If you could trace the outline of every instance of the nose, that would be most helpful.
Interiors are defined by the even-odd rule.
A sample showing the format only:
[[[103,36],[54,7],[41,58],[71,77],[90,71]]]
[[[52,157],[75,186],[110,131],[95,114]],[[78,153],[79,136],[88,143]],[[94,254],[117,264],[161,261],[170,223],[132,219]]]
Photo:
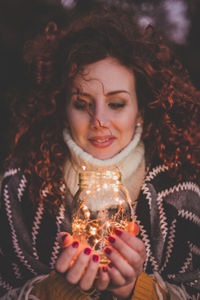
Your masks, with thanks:
[[[91,112],[91,117],[90,122],[91,128],[97,129],[105,127],[108,128],[110,123],[110,120],[105,108],[102,106],[96,106],[93,112]]]

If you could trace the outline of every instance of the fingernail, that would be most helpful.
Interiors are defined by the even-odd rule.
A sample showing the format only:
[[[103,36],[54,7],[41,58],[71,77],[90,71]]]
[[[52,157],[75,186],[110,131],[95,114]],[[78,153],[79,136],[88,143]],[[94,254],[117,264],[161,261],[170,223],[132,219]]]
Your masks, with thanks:
[[[107,247],[107,248],[104,249],[105,253],[109,255],[110,255],[112,251],[111,250],[111,249]]]
[[[78,241],[74,241],[72,244],[73,249],[74,248],[78,248],[79,246],[79,242]]]
[[[86,248],[85,247],[84,252],[86,255],[90,255],[91,251],[91,249],[90,248]]]
[[[68,235],[69,234],[64,234],[64,236],[63,234],[61,238],[62,242],[64,242]]]
[[[117,229],[115,229],[115,233],[117,236],[121,236],[122,232],[121,230]]]
[[[134,224],[133,233],[136,237],[138,235],[140,230],[139,226],[135,221]]]
[[[98,262],[99,260],[99,256],[95,254],[94,254],[92,258],[94,262]]]
[[[115,242],[115,238],[111,236],[109,236],[108,239],[110,243],[114,243]]]
[[[109,268],[113,268],[114,265],[110,262],[108,265]]]
[[[108,272],[108,268],[104,266],[105,267],[102,267],[103,272]]]

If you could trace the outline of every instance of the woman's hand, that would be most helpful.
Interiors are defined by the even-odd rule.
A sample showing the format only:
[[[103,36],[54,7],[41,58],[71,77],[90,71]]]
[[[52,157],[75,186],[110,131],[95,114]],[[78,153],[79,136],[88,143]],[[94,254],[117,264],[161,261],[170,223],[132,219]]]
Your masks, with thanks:
[[[104,249],[104,253],[111,262],[107,265],[103,266],[99,268],[99,256],[92,253],[90,247],[85,247],[76,241],[74,241],[70,234],[62,233],[59,238],[59,242],[62,243],[63,250],[56,264],[56,270],[61,273],[65,274],[66,280],[72,284],[78,284],[82,290],[86,291],[95,286],[98,290],[102,291],[108,289],[115,295],[121,298],[126,298],[130,295],[138,276],[142,271],[143,266],[146,256],[145,247],[142,241],[130,233],[116,229],[115,234],[108,239],[110,246]]]
[[[129,297],[135,284],[136,280],[138,276],[142,271],[144,262],[146,257],[146,253],[144,243],[140,239],[136,238],[133,234],[123,231],[116,229],[115,231],[115,235],[109,237],[109,241],[110,245],[104,249],[104,253],[108,258],[112,262],[108,264],[107,273],[107,277],[111,278],[111,284],[107,287],[117,296],[123,298]],[[102,282],[102,276],[96,282],[96,287],[101,290]],[[106,285],[106,283],[103,284]]]
[[[86,246],[80,245],[78,241],[74,241],[70,234],[62,233],[59,238],[59,242],[62,243],[63,250],[58,259],[56,265],[56,270],[61,273],[66,273],[65,276],[67,281],[72,284],[78,284],[82,290],[86,291],[93,287],[99,265],[99,255],[93,254],[90,248]]]

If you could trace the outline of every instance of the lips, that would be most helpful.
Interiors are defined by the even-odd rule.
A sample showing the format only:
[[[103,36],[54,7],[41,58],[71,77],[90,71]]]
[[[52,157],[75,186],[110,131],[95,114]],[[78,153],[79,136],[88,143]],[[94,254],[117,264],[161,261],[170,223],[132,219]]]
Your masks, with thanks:
[[[96,136],[88,139],[92,145],[98,148],[104,148],[109,146],[113,143],[116,138],[114,136],[110,136],[110,135],[108,136]]]

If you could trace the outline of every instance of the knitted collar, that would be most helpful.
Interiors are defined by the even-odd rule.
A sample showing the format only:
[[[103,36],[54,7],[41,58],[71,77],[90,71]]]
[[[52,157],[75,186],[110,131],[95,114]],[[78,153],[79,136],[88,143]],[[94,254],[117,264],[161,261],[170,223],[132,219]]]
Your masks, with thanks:
[[[72,139],[68,129],[64,129],[63,134],[64,140],[68,147],[70,151],[71,155],[71,159],[66,161],[64,169],[64,175],[65,181],[72,195],[74,195],[78,189],[78,173],[83,170],[81,166],[85,166],[87,170],[97,170],[101,171],[108,170],[117,170],[121,172],[122,176],[122,182],[126,183],[128,180],[137,170],[142,161],[144,161],[144,145],[141,140],[142,128],[138,126],[135,131],[134,137],[130,143],[120,152],[113,157],[109,159],[103,160],[98,159],[94,157],[90,154],[86,152],[75,143]]]

